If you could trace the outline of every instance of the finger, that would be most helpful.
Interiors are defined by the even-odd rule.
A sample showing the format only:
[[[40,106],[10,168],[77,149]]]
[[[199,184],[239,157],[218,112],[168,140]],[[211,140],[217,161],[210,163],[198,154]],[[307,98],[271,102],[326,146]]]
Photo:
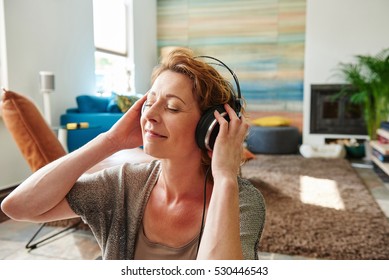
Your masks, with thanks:
[[[236,119],[240,119],[239,118],[237,114],[233,108],[228,104],[226,104],[228,103],[224,104],[224,107],[230,118],[230,120]]]
[[[220,126],[220,127],[225,126],[229,127],[228,126],[228,121],[221,115],[219,111],[215,110],[214,113],[214,115]]]
[[[132,107],[134,110],[141,111],[143,103],[146,101],[147,97],[147,93],[145,94],[139,99],[134,103]]]

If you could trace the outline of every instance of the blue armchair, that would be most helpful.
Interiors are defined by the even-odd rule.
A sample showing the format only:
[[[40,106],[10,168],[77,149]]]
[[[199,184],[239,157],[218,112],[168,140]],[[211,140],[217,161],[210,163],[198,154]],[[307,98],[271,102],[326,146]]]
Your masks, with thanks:
[[[81,123],[85,122],[88,123],[88,128],[67,129],[67,147],[69,152],[73,151],[82,146],[100,134],[110,129],[123,115],[122,111],[117,104],[117,98],[111,97],[102,97],[91,95],[81,95],[76,98],[78,107],[67,109],[65,114],[60,115],[60,123],[61,127],[66,127],[67,124],[72,123]]]
[[[61,126],[65,126],[69,123],[76,123],[87,122],[90,126],[87,128],[69,129],[67,132],[67,143],[68,151],[70,152],[82,146],[97,136],[101,133],[109,130],[112,125],[124,114],[120,113],[81,113],[77,112],[77,109],[68,109],[65,114],[61,115],[60,120]]]

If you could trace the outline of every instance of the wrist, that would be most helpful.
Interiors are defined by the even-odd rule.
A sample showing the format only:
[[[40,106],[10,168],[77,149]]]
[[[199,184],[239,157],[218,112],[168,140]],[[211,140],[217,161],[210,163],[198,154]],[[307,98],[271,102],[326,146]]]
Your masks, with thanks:
[[[217,186],[228,188],[232,188],[237,186],[238,184],[237,180],[237,176],[231,173],[225,174],[219,173],[221,174],[218,174],[213,177],[214,179],[214,185]]]
[[[101,133],[86,145],[86,147],[91,148],[95,150],[99,151],[98,154],[110,155],[115,153],[120,150],[116,144],[110,139],[106,133]]]

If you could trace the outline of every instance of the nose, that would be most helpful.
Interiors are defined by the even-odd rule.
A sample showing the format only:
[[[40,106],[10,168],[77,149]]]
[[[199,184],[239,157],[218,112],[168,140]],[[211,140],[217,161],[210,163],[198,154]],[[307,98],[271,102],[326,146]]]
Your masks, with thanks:
[[[147,101],[144,102],[142,109],[142,118],[146,119],[144,120],[158,122],[160,118],[160,107],[162,106],[159,106],[158,102],[156,102],[152,104],[147,103]]]

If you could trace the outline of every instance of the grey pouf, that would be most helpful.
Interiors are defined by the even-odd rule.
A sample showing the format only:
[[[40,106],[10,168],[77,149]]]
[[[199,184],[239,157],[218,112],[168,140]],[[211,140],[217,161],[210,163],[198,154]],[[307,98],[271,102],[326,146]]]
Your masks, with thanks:
[[[249,133],[246,140],[247,144],[247,148],[253,153],[258,154],[294,154],[298,152],[299,141],[300,137],[298,129],[296,127],[288,126],[276,126],[272,127],[264,126],[251,126],[249,129]]]

